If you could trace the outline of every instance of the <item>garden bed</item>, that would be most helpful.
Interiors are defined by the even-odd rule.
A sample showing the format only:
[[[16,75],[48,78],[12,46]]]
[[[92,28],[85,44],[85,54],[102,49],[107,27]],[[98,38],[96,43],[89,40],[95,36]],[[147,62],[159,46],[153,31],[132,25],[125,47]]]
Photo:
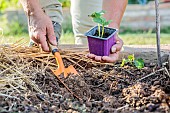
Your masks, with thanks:
[[[62,75],[59,77],[57,77],[52,73],[50,69],[55,69],[57,68],[55,60],[52,55],[40,51],[39,48],[33,48],[23,47],[21,42],[18,42],[12,45],[1,46],[0,49],[0,112],[62,112],[74,113],[79,112],[84,112],[95,113],[99,112],[103,113],[112,112],[110,113],[117,112],[127,113],[136,112],[146,112],[144,113],[153,112],[157,113],[160,112],[170,112],[170,76],[168,70],[168,62],[164,61],[165,67],[161,68],[157,68],[155,63],[147,63],[143,69],[138,69],[132,66],[128,66],[120,67],[121,62],[119,61],[114,64],[102,64],[91,60],[85,57],[86,52],[87,53],[86,48],[79,48],[75,49],[76,46],[72,46],[72,49],[66,47],[62,50],[60,50],[64,63],[66,67],[72,64],[76,69],[80,75],[74,75],[70,74],[65,80]],[[127,52],[123,52],[122,56],[126,56]],[[139,53],[137,57],[140,57]],[[147,53],[145,50],[145,55]]]

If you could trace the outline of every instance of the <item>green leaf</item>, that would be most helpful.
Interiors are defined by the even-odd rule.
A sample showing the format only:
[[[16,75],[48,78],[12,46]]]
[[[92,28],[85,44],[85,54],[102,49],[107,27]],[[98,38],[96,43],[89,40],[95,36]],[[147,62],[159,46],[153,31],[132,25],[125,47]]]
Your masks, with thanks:
[[[121,67],[122,67],[127,63],[129,62],[128,59],[124,59],[126,58],[122,59]]]
[[[102,24],[102,19],[100,18],[93,18],[93,21],[97,23]]]
[[[134,66],[139,69],[143,68],[144,66],[144,60],[141,58],[140,58],[136,60],[134,56],[134,53],[133,55],[129,55],[128,58],[129,59],[124,59],[126,58],[122,59],[121,67],[122,67],[126,64],[129,63],[133,66]]]
[[[112,21],[113,20],[109,20],[107,21],[108,25],[107,23],[108,26]]]
[[[139,70],[140,69],[144,67],[144,63],[143,59],[139,58],[140,59],[134,60],[135,68],[136,66]]]
[[[134,54],[130,55],[129,54],[128,59],[131,63],[132,62],[135,60]]]
[[[90,15],[89,16],[93,18],[100,18],[101,15],[95,12],[96,13],[94,13]]]
[[[108,21],[102,16],[105,12],[104,10],[101,10],[100,12],[94,12],[94,13],[92,13],[91,15],[87,15],[89,16],[92,17],[94,22],[95,22],[101,25],[102,25],[102,34],[101,37],[103,37],[103,34],[104,34],[104,26],[105,26],[111,23],[111,20]],[[100,28],[98,28],[99,30]],[[99,27],[100,27],[100,26]],[[100,35],[99,36],[100,36]]]
[[[107,21],[104,23],[104,26],[108,25],[113,21],[111,20]]]
[[[125,64],[125,60],[127,59],[124,59],[126,58],[122,59],[121,67],[123,67]]]
[[[106,12],[103,10],[99,12],[95,12],[90,15],[89,16],[93,18],[101,18],[101,16]]]

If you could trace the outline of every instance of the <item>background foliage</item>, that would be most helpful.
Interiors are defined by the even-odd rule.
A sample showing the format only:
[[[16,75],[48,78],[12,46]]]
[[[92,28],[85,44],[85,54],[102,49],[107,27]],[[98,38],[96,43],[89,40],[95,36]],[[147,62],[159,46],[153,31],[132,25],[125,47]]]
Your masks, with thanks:
[[[7,35],[13,35],[14,36],[15,35],[28,34],[27,26],[24,24],[19,23],[14,19],[13,21],[9,22],[6,18],[5,16],[1,16],[0,19],[2,22],[0,22],[0,28],[4,29],[3,30],[3,34],[6,36]]]
[[[11,7],[12,8],[16,8],[20,7],[19,2],[19,0],[0,0],[0,11],[2,11],[6,9],[7,8]],[[70,5],[70,0],[59,0],[62,4],[63,7],[69,7]],[[131,4],[138,4],[140,0],[128,0],[128,3]],[[152,1],[154,0],[147,0],[147,2]]]
[[[17,2],[20,0],[0,0],[0,12],[4,11],[6,8],[16,8],[20,7],[19,3]]]
[[[63,7],[70,7],[71,3],[70,4],[70,0],[59,0],[62,4]]]
[[[21,7],[19,4],[19,0],[0,0],[0,12],[4,11],[6,8],[16,8],[14,9]],[[70,0],[59,0],[62,4],[63,7],[69,7],[70,5]]]

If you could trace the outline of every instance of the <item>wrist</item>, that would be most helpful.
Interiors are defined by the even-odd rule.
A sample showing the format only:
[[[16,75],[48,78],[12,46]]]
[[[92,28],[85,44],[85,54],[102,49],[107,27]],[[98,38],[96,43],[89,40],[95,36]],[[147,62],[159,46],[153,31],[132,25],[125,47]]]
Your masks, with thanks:
[[[40,5],[38,1],[38,0],[33,1],[35,0],[24,0],[26,1],[20,0],[24,10],[27,16],[38,15],[43,13],[43,10],[42,10]]]
[[[109,27],[117,29],[119,29],[119,24],[112,22],[111,22],[109,26]]]
[[[24,10],[27,16],[38,16],[42,14],[43,13],[44,13],[42,9],[40,8],[28,8]]]

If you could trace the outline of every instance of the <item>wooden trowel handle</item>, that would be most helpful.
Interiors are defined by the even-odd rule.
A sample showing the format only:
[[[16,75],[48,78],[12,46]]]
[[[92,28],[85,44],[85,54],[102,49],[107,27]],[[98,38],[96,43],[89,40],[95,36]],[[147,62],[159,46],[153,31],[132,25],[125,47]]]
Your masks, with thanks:
[[[59,52],[57,46],[52,45],[51,43],[47,41],[48,44],[51,52],[52,52],[53,56],[55,53],[55,52]]]
[[[58,50],[57,46],[55,46],[51,44],[47,41],[50,49],[55,58],[58,65],[58,70],[60,70],[60,72],[64,72],[64,65],[60,54]]]

